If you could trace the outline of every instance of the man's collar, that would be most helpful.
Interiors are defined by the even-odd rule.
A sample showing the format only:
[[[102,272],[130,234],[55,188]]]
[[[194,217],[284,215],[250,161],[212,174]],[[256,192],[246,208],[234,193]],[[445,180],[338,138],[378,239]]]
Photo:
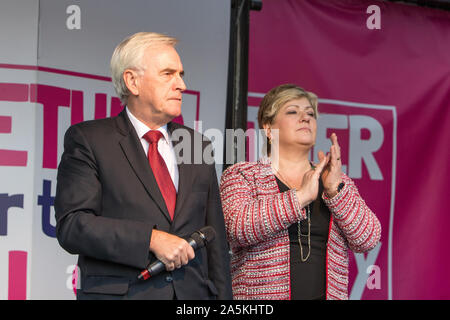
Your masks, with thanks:
[[[129,118],[133,126],[134,127],[139,138],[141,138],[150,130],[152,130],[145,124],[134,116],[128,108],[126,105],[126,111]],[[160,131],[163,135],[167,142],[169,142],[169,136],[167,128],[167,123],[163,126],[158,128],[159,129],[153,129]]]

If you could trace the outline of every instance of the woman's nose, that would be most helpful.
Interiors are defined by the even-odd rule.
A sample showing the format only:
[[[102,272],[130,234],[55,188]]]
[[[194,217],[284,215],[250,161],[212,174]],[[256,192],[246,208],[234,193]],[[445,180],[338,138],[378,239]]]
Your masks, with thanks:
[[[300,112],[299,119],[300,122],[308,122],[309,124],[310,119],[309,115],[305,112]]]

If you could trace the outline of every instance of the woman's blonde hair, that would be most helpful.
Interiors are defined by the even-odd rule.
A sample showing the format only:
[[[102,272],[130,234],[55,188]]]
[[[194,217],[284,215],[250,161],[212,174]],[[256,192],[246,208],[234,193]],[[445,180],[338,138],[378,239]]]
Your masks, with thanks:
[[[258,112],[258,125],[261,130],[265,124],[272,124],[281,107],[286,104],[286,103],[295,99],[306,98],[309,102],[314,110],[314,118],[318,119],[318,98],[316,94],[307,91],[300,87],[293,84],[282,84],[272,89],[265,95],[260,104]],[[270,156],[270,142],[267,137],[267,151]]]
[[[128,97],[130,93],[124,82],[123,74],[126,69],[133,69],[139,72],[144,72],[144,67],[142,64],[142,59],[147,48],[151,46],[164,45],[169,45],[174,46],[178,41],[177,39],[166,35],[150,32],[140,32],[132,35],[123,40],[115,49],[112,56],[110,64],[113,85],[123,105],[127,104]]]

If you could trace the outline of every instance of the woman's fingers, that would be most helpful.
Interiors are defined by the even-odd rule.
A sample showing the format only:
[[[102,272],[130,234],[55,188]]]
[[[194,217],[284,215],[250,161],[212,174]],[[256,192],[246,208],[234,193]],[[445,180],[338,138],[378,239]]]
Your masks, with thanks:
[[[315,167],[314,174],[315,174],[317,179],[319,178],[324,168],[329,160],[329,156],[324,156],[324,155],[322,151],[319,151],[319,155],[320,163]]]
[[[332,143],[332,145],[338,146],[339,147],[337,135],[335,133],[331,133],[333,134],[330,137],[330,139]]]
[[[325,156],[324,152],[321,150],[318,152],[318,157],[319,161],[323,161],[322,160]]]
[[[335,145],[332,145],[330,149],[331,159],[332,164],[335,165],[338,163],[336,162],[340,160],[337,149]]]
[[[339,161],[341,160],[341,152],[340,147],[338,143],[338,139],[336,134],[334,133],[333,133],[330,138],[332,145],[330,149],[330,152],[333,154],[332,159]]]

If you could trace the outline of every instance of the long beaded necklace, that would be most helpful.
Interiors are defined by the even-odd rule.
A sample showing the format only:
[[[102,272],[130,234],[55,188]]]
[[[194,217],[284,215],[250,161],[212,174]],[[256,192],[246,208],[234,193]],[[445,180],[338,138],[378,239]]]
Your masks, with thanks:
[[[311,251],[311,239],[310,235],[311,227],[310,206],[310,204],[307,205],[307,211],[308,231],[307,235],[302,234],[301,231],[301,225],[300,220],[298,223],[297,221],[298,233],[298,239],[300,247],[301,256],[300,257],[302,262],[303,262],[307,261],[310,255]],[[308,248],[308,253],[306,257],[304,259],[303,256],[303,251],[302,247],[301,236],[307,236]]]
[[[299,220],[297,223],[298,236],[298,240],[300,248],[300,258],[302,262],[306,262],[308,259],[310,255],[311,251],[311,244],[310,240],[311,240],[310,234],[311,228],[311,221],[310,204],[308,204],[306,208],[308,227],[308,232],[306,235],[301,233],[301,223]],[[303,248],[301,238],[302,236],[307,237],[308,249],[308,253],[305,258],[304,256],[303,258]],[[289,184],[282,174],[275,168],[274,168],[282,182],[290,189],[293,189]]]

